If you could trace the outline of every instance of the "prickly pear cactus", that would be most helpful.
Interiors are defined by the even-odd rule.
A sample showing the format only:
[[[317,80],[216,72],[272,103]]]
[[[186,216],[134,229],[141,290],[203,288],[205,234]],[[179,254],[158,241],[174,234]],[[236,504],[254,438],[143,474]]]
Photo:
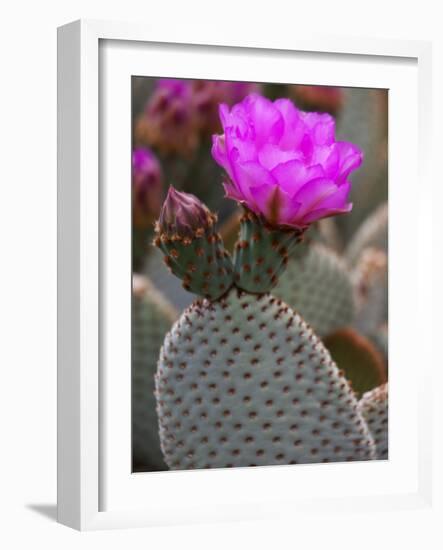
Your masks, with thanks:
[[[349,212],[350,173],[360,166],[364,154],[355,144],[335,141],[333,117],[316,113],[300,113],[289,100],[270,101],[258,95],[252,95],[230,110],[225,104],[219,109],[224,135],[213,136],[212,157],[226,172],[224,185],[227,197],[242,205],[243,211],[232,259],[216,229],[216,217],[197,197],[170,189],[156,226],[155,245],[161,249],[171,273],[181,279],[184,287],[200,297],[181,315],[166,336],[160,353],[155,381],[160,441],[165,461],[171,469],[209,468],[368,460],[375,458],[374,442],[358,406],[356,395],[319,338],[297,311],[269,291],[277,287],[292,259],[297,266],[297,274],[303,271],[299,265],[310,260],[310,248],[300,243],[310,225],[324,218]],[[319,267],[334,274],[329,278],[324,271],[311,290],[314,295],[337,282],[350,292],[338,306],[339,324],[348,324],[352,305],[352,283],[343,279],[335,257],[315,248],[315,257],[306,275],[306,285]]]
[[[372,435],[376,446],[376,458],[385,460],[388,459],[388,384],[386,383],[369,392],[365,393],[359,402],[358,409],[365,419]]]
[[[167,469],[161,453],[154,390],[154,378],[159,352],[166,333],[170,328],[178,315],[165,299],[152,285],[146,277],[134,276],[133,288],[132,331],[132,362],[133,366],[132,381],[132,426],[133,448],[133,466],[136,471],[161,470]]]
[[[350,265],[355,265],[364,250],[369,247],[381,250],[387,252],[388,248],[388,207],[387,203],[383,203],[361,224],[347,248],[346,255]]]
[[[168,334],[160,355],[156,383],[161,444],[165,460],[171,469],[182,469],[322,462],[371,459],[374,455],[373,443],[357,407],[356,398],[321,342],[303,320],[284,303],[267,293],[257,296],[232,288],[227,295],[215,302],[197,301],[186,310]]]
[[[317,243],[313,243],[307,247],[306,254],[290,259],[274,291],[275,295],[282,299],[297,311],[311,325],[318,335],[323,336],[331,333],[341,328],[352,324],[355,311],[353,285],[346,266],[342,260],[331,250]]]

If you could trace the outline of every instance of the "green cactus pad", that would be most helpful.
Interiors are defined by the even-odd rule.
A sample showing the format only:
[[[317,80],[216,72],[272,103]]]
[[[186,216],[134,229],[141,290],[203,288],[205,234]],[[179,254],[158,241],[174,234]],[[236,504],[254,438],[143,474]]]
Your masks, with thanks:
[[[277,284],[279,277],[286,267],[290,255],[303,238],[304,231],[284,228],[277,229],[271,227],[250,211],[245,211],[240,221],[240,234],[235,247],[234,261],[235,267],[235,283],[237,287],[252,293],[266,293]]]
[[[366,460],[374,458],[373,442],[365,422],[357,410],[357,400],[346,379],[342,376],[322,343],[298,314],[294,313],[286,304],[269,294],[257,296],[234,289],[217,302],[197,301],[186,310],[167,335],[159,358],[156,385],[161,444],[166,463],[173,469],[185,469]]]
[[[281,276],[278,284],[273,291],[275,295],[283,300],[299,313],[312,327],[318,335],[324,336],[353,323],[355,309],[352,282],[345,264],[333,251],[318,243],[314,243],[308,246],[305,254],[290,258],[285,271]]]
[[[178,316],[177,312],[170,306],[166,300],[150,283],[146,277],[134,276],[132,319],[132,425],[133,451],[133,470],[140,471],[163,470],[167,469],[161,453],[154,393],[154,378],[160,349],[166,334]]]
[[[376,446],[377,459],[387,460],[388,458],[388,384],[386,383],[364,394],[358,405],[359,410],[365,419],[372,435]]]
[[[189,291],[212,300],[219,298],[232,286],[234,277],[232,264],[229,254],[224,248],[221,238],[212,227],[195,232],[194,237],[176,235],[170,236],[163,234],[155,238],[155,245],[162,249],[165,255],[164,261],[174,275],[182,279],[184,288]]]
[[[346,377],[352,385],[354,391],[359,395],[378,386],[386,381],[386,372],[383,358],[375,346],[366,338],[350,328],[346,328],[338,331],[324,338],[323,342],[330,353],[332,358],[339,368],[343,370]]]

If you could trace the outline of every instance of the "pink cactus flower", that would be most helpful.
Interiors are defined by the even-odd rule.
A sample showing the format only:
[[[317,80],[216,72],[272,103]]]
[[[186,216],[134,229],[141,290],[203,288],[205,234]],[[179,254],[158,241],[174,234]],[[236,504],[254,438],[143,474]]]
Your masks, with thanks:
[[[361,150],[353,143],[335,141],[335,121],[329,114],[307,113],[299,111],[289,99],[279,99],[273,102],[259,95],[251,94],[230,109],[224,103],[220,107],[220,117],[225,134],[213,136],[212,154],[216,162],[225,169],[229,179],[224,185],[227,197],[234,199],[258,215],[262,216],[270,225],[291,227],[302,229],[319,219],[351,211],[352,205],[347,201],[351,186],[349,179],[350,174],[361,165],[363,156]]]

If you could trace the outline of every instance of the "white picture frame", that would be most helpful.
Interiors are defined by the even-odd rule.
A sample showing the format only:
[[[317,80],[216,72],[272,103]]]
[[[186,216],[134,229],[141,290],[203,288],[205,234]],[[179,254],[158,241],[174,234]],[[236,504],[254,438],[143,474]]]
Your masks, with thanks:
[[[417,183],[430,194],[429,171],[431,49],[428,43],[308,35],[298,32],[296,37],[273,39],[230,38],[180,35],[166,36],[142,25],[81,20],[60,28],[58,34],[58,221],[58,260],[59,295],[58,312],[58,518],[61,523],[82,530],[291,516],[295,513],[323,512],[333,506],[344,513],[357,507],[360,511],[411,509],[432,511],[431,398],[431,349],[421,350],[421,372],[412,371],[419,351],[413,335],[427,336],[417,318],[431,315],[424,270],[412,269],[402,275],[406,259],[404,243],[404,228],[410,228],[409,251],[421,266],[431,265],[431,248],[418,246],[418,237],[431,229],[423,191],[417,195],[407,194]],[[186,472],[131,474],[128,460],[130,425],[128,353],[130,339],[129,292],[124,291],[130,267],[129,232],[130,199],[115,182],[129,177],[129,102],[126,113],[113,107],[128,100],[131,74],[139,74],[142,63],[147,75],[177,76],[277,81],[293,61],[303,74],[298,83],[349,85],[390,88],[390,310],[390,378],[394,380],[390,397],[390,461],[386,462],[306,466]],[[399,123],[409,101],[409,130],[419,137],[407,143]],[[409,326],[402,315],[404,292],[408,292]],[[406,438],[399,419],[407,422],[411,432]],[[412,342],[407,351],[394,343],[402,341]],[[417,213],[413,221],[405,214],[414,208]],[[401,154],[408,156],[408,167],[401,164]],[[111,407],[119,395],[120,408]],[[313,69],[316,65],[322,66],[321,74]],[[107,116],[111,107],[116,118]],[[297,486],[297,496],[289,487]],[[246,65],[247,57],[256,61]],[[228,492],[234,486],[239,493]]]

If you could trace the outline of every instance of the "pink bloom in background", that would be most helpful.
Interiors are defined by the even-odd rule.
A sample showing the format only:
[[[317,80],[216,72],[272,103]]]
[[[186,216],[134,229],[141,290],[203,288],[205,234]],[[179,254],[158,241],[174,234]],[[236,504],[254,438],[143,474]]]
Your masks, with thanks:
[[[218,115],[218,108],[220,103],[234,104],[253,91],[259,91],[259,86],[252,83],[198,80],[174,79],[165,78],[157,80],[155,88],[145,107],[145,111],[138,120],[135,132],[136,138],[139,143],[146,143],[156,148],[163,154],[177,154],[183,157],[190,157],[200,144],[201,138],[220,130],[220,123]]]
[[[159,162],[151,151],[145,148],[136,148],[132,154],[132,172],[133,194],[133,220],[136,227],[142,228],[151,225],[158,216],[161,207],[163,186],[161,168]]]
[[[177,79],[159,79],[153,92],[146,105],[144,113],[140,116],[135,129],[136,140],[140,143],[145,143],[157,148],[162,154],[177,154],[181,156],[190,156],[198,146],[199,140],[199,129],[192,102],[192,91],[188,81]]]
[[[300,112],[289,99],[279,99],[273,102],[259,95],[252,94],[230,109],[224,103],[220,107],[220,117],[225,134],[213,136],[212,154],[217,163],[225,169],[229,179],[224,185],[227,196],[241,203],[255,213],[262,216],[272,225],[288,226],[301,229],[322,218],[350,211],[352,206],[348,201],[351,185],[348,179],[351,173],[361,165],[363,156],[361,150],[353,143],[335,141],[335,121],[329,114],[308,113]]]

